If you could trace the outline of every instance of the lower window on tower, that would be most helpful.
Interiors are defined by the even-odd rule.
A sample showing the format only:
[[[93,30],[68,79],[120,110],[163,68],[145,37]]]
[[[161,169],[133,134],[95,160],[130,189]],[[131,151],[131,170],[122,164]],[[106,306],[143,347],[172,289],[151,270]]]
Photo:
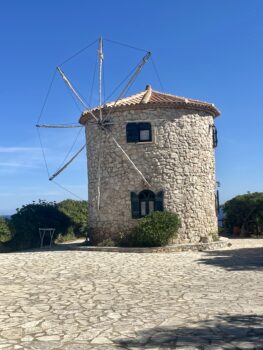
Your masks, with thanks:
[[[131,204],[132,218],[141,218],[147,215],[148,215],[154,211],[163,211],[163,191],[161,191],[157,193],[155,193],[149,190],[144,190],[139,193],[133,192],[131,192]]]

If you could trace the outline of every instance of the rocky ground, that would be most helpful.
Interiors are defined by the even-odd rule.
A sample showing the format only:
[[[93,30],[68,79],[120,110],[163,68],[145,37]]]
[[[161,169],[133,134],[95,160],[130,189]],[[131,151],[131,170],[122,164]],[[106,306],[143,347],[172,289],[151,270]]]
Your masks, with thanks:
[[[59,250],[0,254],[0,349],[10,350],[17,349],[31,350],[50,349],[64,350],[161,349],[263,349],[263,239],[239,240],[231,240],[232,246],[221,251],[140,254]]]

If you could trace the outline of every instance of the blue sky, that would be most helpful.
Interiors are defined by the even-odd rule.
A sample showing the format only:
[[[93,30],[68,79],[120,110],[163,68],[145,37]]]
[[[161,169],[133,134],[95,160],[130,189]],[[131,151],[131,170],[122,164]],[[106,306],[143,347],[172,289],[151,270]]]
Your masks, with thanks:
[[[0,115],[1,119],[0,138],[0,214],[9,214],[22,205],[38,199],[61,200],[72,196],[48,180],[35,127],[51,77],[56,66],[100,36],[152,51],[165,92],[213,102],[221,111],[222,115],[216,121],[219,132],[219,145],[217,151],[217,178],[221,183],[221,202],[246,191],[263,191],[262,133],[263,125],[262,111],[263,89],[263,2],[259,0],[161,0],[105,1],[63,0],[0,0],[0,23]],[[142,52],[105,42],[105,88],[107,96],[143,56]],[[80,114],[61,81],[57,76],[46,107],[41,118],[41,122],[76,122]],[[91,87],[94,68],[96,47],[92,47],[62,67],[85,97],[96,105],[96,82],[91,95]],[[61,164],[79,129],[41,131],[47,162],[51,173]],[[87,198],[87,176],[85,154],[81,155],[74,164],[56,180],[80,198]],[[162,89],[150,62],[129,92],[141,91],[149,83],[157,90]],[[85,142],[82,130],[73,151],[78,149]]]

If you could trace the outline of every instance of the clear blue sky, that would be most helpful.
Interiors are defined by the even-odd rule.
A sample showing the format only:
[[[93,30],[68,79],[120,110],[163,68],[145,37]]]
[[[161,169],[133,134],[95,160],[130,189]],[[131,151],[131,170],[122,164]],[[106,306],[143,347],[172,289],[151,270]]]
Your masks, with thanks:
[[[263,91],[263,1],[259,0],[135,0],[131,1],[41,0],[0,0],[0,115],[1,119],[0,138],[0,214],[11,214],[18,206],[38,199],[61,200],[72,196],[48,181],[34,124],[40,112],[54,68],[74,53],[102,35],[107,38],[151,50],[166,92],[213,102],[223,113],[216,121],[219,132],[219,145],[217,151],[217,178],[221,183],[221,202],[246,191],[263,191],[262,131],[263,127],[262,109]],[[105,83],[106,95],[118,84],[142,56],[141,52],[105,43]],[[57,77],[50,98],[42,117],[43,122],[76,122],[80,114],[61,81]],[[50,172],[54,171],[63,160],[75,136],[77,130],[51,130],[42,133],[44,147]],[[63,66],[84,96],[89,97],[95,57],[95,46]],[[59,183],[83,198],[87,198],[87,182],[85,153],[70,168],[57,179]],[[152,66],[148,64],[130,92],[141,91],[148,82],[158,91],[160,87]],[[85,140],[81,134],[74,149],[78,149]],[[92,104],[97,103],[93,95]]]

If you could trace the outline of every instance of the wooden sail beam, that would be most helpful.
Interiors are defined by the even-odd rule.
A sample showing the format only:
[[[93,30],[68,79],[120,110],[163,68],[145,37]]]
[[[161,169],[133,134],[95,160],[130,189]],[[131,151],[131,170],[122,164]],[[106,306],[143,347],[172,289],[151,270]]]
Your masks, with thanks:
[[[141,71],[143,67],[147,62],[149,59],[151,55],[151,52],[147,52],[147,54],[143,57],[141,61],[137,67],[134,73],[125,86],[122,90],[115,102],[111,109],[108,113],[104,119],[104,120],[108,118],[110,118],[109,117],[117,103],[125,94],[129,88],[133,83],[138,75]]]
[[[60,67],[57,67],[57,69],[60,74],[62,78],[69,87],[74,94],[80,102],[85,108],[88,108],[88,106],[83,100],[77,92],[69,80],[66,76],[64,72],[62,71]]]
[[[97,206],[98,212],[100,209],[101,191],[101,163],[103,154],[102,139],[103,138],[100,138],[99,145],[99,153],[98,160],[97,177]]]
[[[102,37],[100,37],[99,42],[99,48],[98,52],[99,62],[99,111],[100,115],[99,116],[101,122],[102,120],[102,68],[104,56],[103,55],[103,44]]]
[[[69,125],[61,124],[56,125],[46,124],[36,124],[36,127],[39,128],[81,128],[85,127],[83,125],[75,124],[67,124]]]
[[[66,166],[67,168],[69,164],[72,163],[75,158],[82,152],[85,147],[86,149],[86,145],[87,144],[83,145],[79,151],[67,162],[64,166],[59,169],[50,177],[49,178],[50,182],[51,181],[56,177],[64,170],[65,170]]]
[[[97,122],[98,120],[98,119],[94,114],[92,111],[89,110],[88,111],[89,107],[83,100],[74,88],[70,81],[69,80],[66,76],[64,72],[62,71],[60,67],[57,67],[57,69],[59,72],[62,78],[80,102],[87,110],[87,114],[88,112]]]

